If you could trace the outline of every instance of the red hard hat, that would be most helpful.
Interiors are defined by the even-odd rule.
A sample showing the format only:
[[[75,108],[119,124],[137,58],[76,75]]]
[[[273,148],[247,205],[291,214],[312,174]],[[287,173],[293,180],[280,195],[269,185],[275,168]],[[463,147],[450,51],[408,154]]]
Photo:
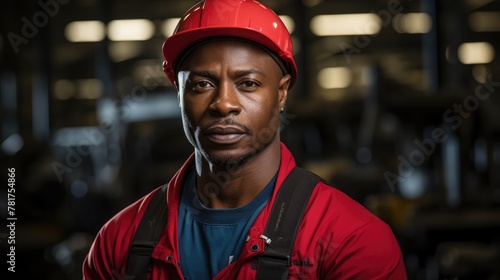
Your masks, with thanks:
[[[246,39],[263,46],[275,53],[281,59],[285,62],[287,70],[291,75],[290,89],[297,79],[298,73],[296,64],[293,57],[293,51],[290,35],[286,27],[279,17],[269,8],[256,0],[205,0],[190,8],[179,22],[172,36],[167,39],[163,45],[163,54],[166,60],[163,64],[164,71],[171,82],[175,85],[175,65],[180,55],[193,44],[202,40],[217,37],[233,37]]]

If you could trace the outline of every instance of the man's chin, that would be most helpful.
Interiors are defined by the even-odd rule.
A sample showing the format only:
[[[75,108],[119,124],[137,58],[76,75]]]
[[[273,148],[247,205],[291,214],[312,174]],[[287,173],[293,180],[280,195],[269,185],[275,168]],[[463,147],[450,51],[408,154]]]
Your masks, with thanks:
[[[224,150],[220,149],[200,149],[200,150],[207,161],[215,166],[227,168],[228,167],[238,167],[243,165],[269,147],[272,141],[263,144],[237,148]]]
[[[226,154],[224,155],[210,154],[206,154],[205,156],[206,160],[215,166],[222,167],[237,167],[242,165],[247,162],[253,157],[256,155],[256,151],[253,151],[248,153],[237,155]]]

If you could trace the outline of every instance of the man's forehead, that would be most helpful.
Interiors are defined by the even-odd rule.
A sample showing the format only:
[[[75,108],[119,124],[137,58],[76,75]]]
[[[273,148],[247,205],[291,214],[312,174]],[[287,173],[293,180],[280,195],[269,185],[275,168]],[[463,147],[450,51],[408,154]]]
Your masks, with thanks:
[[[210,54],[214,54],[217,52],[223,55],[226,53],[231,53],[231,58],[236,55],[255,56],[264,56],[268,57],[272,59],[266,52],[257,46],[253,44],[245,42],[228,39],[222,40],[210,40],[198,45],[194,47],[185,55],[185,61],[192,57],[196,57],[198,59],[205,58],[211,59],[211,56],[207,56],[207,51],[209,55]],[[196,56],[203,55],[201,58]]]
[[[215,37],[195,43],[186,50],[179,61],[178,69],[181,70],[185,69],[185,62],[189,60],[190,68],[194,65],[201,63],[203,59],[208,60],[213,59],[212,55],[214,51],[224,51],[231,55],[225,58],[229,59],[230,58],[234,59],[236,55],[245,55],[246,58],[254,56],[251,61],[249,59],[247,63],[251,63],[252,61],[262,63],[262,61],[258,61],[256,57],[264,58],[264,60],[274,61],[274,63],[281,71],[283,75],[287,74],[288,72],[285,67],[282,60],[275,54],[273,52],[258,44],[245,39],[229,37]]]
[[[186,56],[179,69],[180,71],[185,70],[200,72],[225,66],[231,66],[232,72],[245,72],[257,74],[261,74],[270,70],[275,70],[280,71],[278,66],[273,59],[268,53],[252,45],[241,42],[227,41],[217,41],[215,42],[208,42],[195,48]]]

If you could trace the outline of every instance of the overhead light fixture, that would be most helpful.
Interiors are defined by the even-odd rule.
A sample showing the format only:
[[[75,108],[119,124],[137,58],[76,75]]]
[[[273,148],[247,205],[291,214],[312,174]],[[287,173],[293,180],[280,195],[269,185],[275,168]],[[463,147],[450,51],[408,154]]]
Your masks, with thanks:
[[[105,31],[105,26],[103,22],[99,21],[75,21],[69,23],[65,28],[65,36],[69,42],[97,42],[102,41],[105,37],[106,32]]]
[[[97,79],[79,79],[81,80],[77,80],[77,93],[76,98],[83,99],[98,99],[102,96],[104,89],[104,87],[101,81]]]
[[[292,34],[294,32],[295,28],[295,22],[292,17],[285,15],[281,15],[279,16],[282,21],[285,25],[290,34]]]
[[[128,20],[114,20],[109,23],[108,28],[108,36],[110,40],[115,41],[144,41],[149,39],[153,36],[155,31],[155,27],[152,21],[145,19],[132,19]]]
[[[65,79],[61,79],[56,81],[54,85],[54,89],[53,93],[55,98],[59,100],[66,100],[71,98],[75,95],[76,91],[76,86],[74,82],[70,80]]]
[[[471,42],[469,43],[464,43],[459,46],[458,51],[458,57],[460,61],[464,64],[486,64],[491,62],[494,58],[495,54],[493,46],[487,42]]]
[[[78,93],[78,97],[82,99],[96,99],[100,98],[103,92],[103,85],[101,81],[97,79],[81,79],[78,84],[79,88]]]
[[[480,12],[474,12],[470,15],[468,19],[470,28],[476,32],[500,32],[500,12],[486,12],[482,11]]]
[[[370,35],[379,33],[382,26],[382,21],[380,17],[373,13],[362,13],[358,14],[348,14],[326,15],[320,15],[313,17],[310,23],[311,32],[318,36],[329,36],[352,35]]]
[[[161,27],[163,36],[167,38],[171,36],[172,36],[173,32],[174,32],[177,25],[180,20],[180,18],[171,18],[164,20]]]
[[[317,77],[318,84],[325,89],[334,89],[347,88],[352,82],[352,73],[350,69],[346,67],[331,67],[325,68],[320,70]]]
[[[409,13],[405,14],[398,14],[394,17],[393,22],[392,21],[394,30],[399,33],[416,34],[422,34],[430,32],[432,25],[432,19],[430,15],[426,13]]]
[[[134,58],[140,55],[142,50],[142,46],[139,42],[123,41],[121,42],[110,42],[108,49],[108,53],[110,57],[113,62],[121,62],[130,59]]]

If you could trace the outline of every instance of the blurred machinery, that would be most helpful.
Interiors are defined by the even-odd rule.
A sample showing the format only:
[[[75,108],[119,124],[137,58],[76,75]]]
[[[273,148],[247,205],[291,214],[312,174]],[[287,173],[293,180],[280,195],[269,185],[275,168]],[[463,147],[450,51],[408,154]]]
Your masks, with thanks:
[[[409,279],[422,280],[453,279],[500,279],[500,113],[500,49],[500,0],[365,0],[361,1],[333,0],[262,0],[280,14],[293,36],[301,78],[292,92],[282,122],[282,139],[293,152],[298,163],[316,172],[378,215],[392,227],[402,247]],[[162,72],[161,45],[183,12],[198,1],[150,0],[144,1],[60,0],[21,1],[8,0],[2,4],[0,34],[1,168],[16,167],[19,222],[17,230],[20,279],[81,279],[80,266],[94,236],[104,222],[122,208],[170,178],[193,150],[183,134],[176,93]],[[0,190],[2,218],[6,217],[6,190]]]

